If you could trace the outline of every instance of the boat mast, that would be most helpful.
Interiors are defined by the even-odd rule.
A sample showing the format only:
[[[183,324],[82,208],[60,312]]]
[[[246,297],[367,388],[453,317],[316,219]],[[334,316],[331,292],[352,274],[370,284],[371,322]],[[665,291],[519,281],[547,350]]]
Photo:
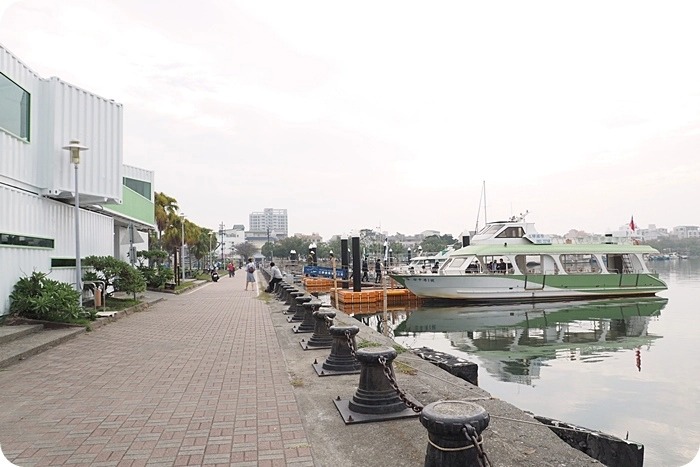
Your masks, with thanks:
[[[485,226],[487,223],[486,202],[486,197],[485,180],[483,182],[482,192],[483,190],[484,208],[484,218]]]
[[[475,233],[479,231],[479,220],[482,203],[483,203],[484,211],[484,220],[485,224],[487,223],[486,212],[486,198],[485,185],[485,181],[483,181],[482,188],[478,210],[476,218]]]

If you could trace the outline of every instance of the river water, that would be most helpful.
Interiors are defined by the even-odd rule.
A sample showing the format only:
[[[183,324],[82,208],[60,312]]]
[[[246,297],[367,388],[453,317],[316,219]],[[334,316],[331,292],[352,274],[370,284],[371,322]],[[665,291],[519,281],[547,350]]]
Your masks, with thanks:
[[[669,286],[668,290],[651,298],[483,307],[423,307],[390,312],[395,342],[410,348],[427,347],[472,361],[479,365],[479,386],[493,395],[533,414],[549,417],[641,443],[645,448],[645,466],[680,466],[689,463],[698,453],[700,445],[700,349],[698,336],[700,321],[700,259],[656,261],[651,266]],[[379,316],[360,318],[374,326]]]

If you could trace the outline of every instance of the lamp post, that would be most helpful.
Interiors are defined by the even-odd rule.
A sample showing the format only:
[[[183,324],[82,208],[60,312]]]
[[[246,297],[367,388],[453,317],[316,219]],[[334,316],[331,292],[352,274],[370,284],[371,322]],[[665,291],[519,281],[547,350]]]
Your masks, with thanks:
[[[268,225],[267,230],[267,242],[268,248],[270,248],[271,250],[270,239],[270,229]],[[272,260],[272,252],[270,252],[271,262]]]
[[[225,225],[222,221],[219,227],[220,227],[220,231],[219,231],[221,238],[221,263],[223,266],[224,262],[224,250],[225,246],[224,241],[224,229]]]
[[[181,258],[180,262],[181,272],[181,279],[183,282],[185,278],[184,259],[185,240],[184,233],[184,226],[185,214],[180,212],[181,226],[181,252],[180,256]]]
[[[75,226],[76,248],[76,289],[79,294],[79,307],[82,307],[82,279],[81,262],[80,245],[79,202],[78,167],[80,160],[80,151],[89,150],[86,146],[81,145],[78,140],[71,140],[69,144],[62,148],[70,152],[70,162],[74,164],[75,174]]]

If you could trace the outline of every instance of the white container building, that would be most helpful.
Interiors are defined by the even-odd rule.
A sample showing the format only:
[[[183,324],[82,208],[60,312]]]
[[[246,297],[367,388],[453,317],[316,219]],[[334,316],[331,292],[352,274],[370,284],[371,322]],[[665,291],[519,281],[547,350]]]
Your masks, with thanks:
[[[0,265],[0,316],[9,311],[9,295],[19,278],[37,271],[48,273],[50,278],[70,283],[75,283],[75,170],[68,151],[62,148],[75,139],[90,149],[82,152],[77,171],[80,207],[80,243],[81,257],[111,255],[124,260],[128,249],[121,240],[130,223],[143,232],[137,237],[148,240],[145,231],[154,228],[153,211],[153,172],[123,165],[122,124],[122,105],[79,88],[54,77],[44,80],[0,44]],[[147,248],[147,243],[140,242],[139,250]]]

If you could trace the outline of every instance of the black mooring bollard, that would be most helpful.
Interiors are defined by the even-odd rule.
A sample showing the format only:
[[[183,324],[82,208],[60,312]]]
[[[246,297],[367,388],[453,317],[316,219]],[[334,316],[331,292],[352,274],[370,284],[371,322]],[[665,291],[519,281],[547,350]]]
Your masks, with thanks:
[[[314,331],[316,321],[313,317],[314,312],[320,309],[322,302],[316,298],[309,301],[305,301],[301,306],[303,310],[303,318],[301,323],[297,326],[292,328],[295,333],[310,333]]]
[[[280,288],[278,291],[277,298],[282,301],[286,301],[288,292],[295,288],[295,286],[291,284],[287,283],[283,281],[283,282],[280,283]]]
[[[290,305],[294,305],[294,298],[300,296],[305,295],[305,292],[302,291],[298,289],[296,289],[289,292],[286,300],[285,304]]]
[[[345,374],[355,374],[360,373],[361,364],[354,356],[356,345],[355,337],[359,330],[359,326],[331,326],[328,330],[333,340],[331,347],[330,355],[326,358],[322,364],[314,362],[313,367],[319,376],[327,376]],[[349,341],[352,346],[349,345]]]
[[[391,348],[376,347],[359,349],[356,353],[356,357],[362,366],[360,376],[359,386],[348,407],[354,412],[370,414],[382,414],[402,411],[407,407],[392,387],[384,372],[384,368],[379,362],[379,357],[384,357],[386,361],[386,366],[390,368],[393,375],[393,368],[392,363],[398,354]]]
[[[296,296],[294,298],[294,305],[290,306],[288,312],[294,311],[293,315],[286,320],[290,323],[295,322],[300,322],[304,320],[304,304],[313,300],[313,296],[304,294],[306,295]]]
[[[336,311],[324,310],[318,310],[313,312],[313,316],[315,321],[314,331],[311,337],[308,341],[301,341],[300,344],[304,350],[321,349],[328,349],[332,347],[333,338],[329,332],[329,321],[331,324],[336,315]]]
[[[483,448],[483,439],[481,435],[488,425],[490,420],[489,415],[484,408],[474,403],[463,401],[438,401],[425,406],[420,415],[420,422],[428,431],[428,443],[424,467],[441,467],[476,466],[484,465],[479,455]],[[475,439],[479,447],[473,445]]]
[[[371,422],[418,416],[417,412],[407,406],[391,383],[385,371],[389,373],[395,382],[395,377],[392,362],[398,355],[393,348],[385,347],[371,347],[357,350],[356,355],[357,359],[361,364],[360,380],[358,388],[351,400],[345,402],[338,397],[334,402],[346,424]]]

